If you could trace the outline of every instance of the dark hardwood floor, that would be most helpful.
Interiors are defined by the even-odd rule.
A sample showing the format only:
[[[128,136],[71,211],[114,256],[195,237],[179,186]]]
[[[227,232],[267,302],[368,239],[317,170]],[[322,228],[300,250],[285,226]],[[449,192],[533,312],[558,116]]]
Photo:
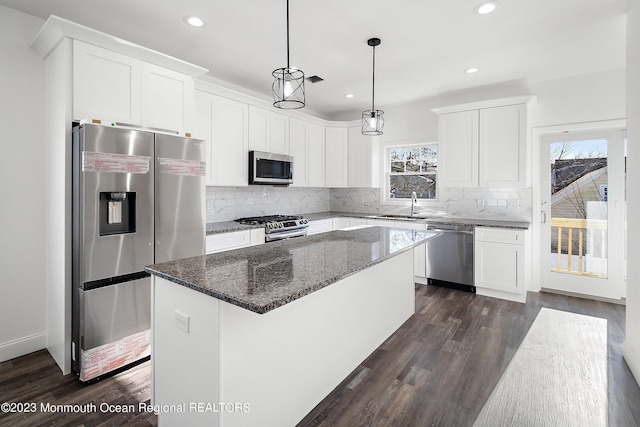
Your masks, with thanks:
[[[605,318],[608,322],[609,377],[609,427],[640,426],[640,390],[621,356],[625,330],[625,306],[545,293],[529,293],[527,304],[514,303],[437,287],[416,285],[416,313],[370,356],[302,421],[299,426],[471,426],[514,354],[541,307],[546,307]],[[0,412],[0,426],[46,426],[55,425],[90,426],[157,425],[157,416],[148,412],[106,413],[99,410],[90,414],[70,413],[44,413],[39,410],[40,403],[60,404],[99,405],[104,402],[122,407],[149,401],[149,362],[91,385],[82,385],[73,375],[63,376],[48,353],[44,350],[0,364],[0,402],[36,403],[39,409],[33,414]]]
[[[541,307],[545,307],[604,318],[608,319],[608,410],[610,427],[640,426],[640,390],[622,356],[622,347],[625,331],[625,307],[619,305],[546,293],[529,293],[527,304],[514,303],[437,287],[416,285],[416,314],[411,318],[368,358],[306,417],[298,426],[471,426],[518,348]]]
[[[74,374],[63,376],[53,359],[45,349],[0,364],[0,403],[11,402],[35,404],[35,412],[17,412],[9,413],[0,410],[0,426],[157,426],[157,416],[151,412],[138,411],[140,401],[149,405],[150,389],[150,362],[145,362],[125,371],[92,384],[85,385],[79,381]],[[41,408],[41,403],[45,405],[79,405],[70,409],[56,412],[49,407]],[[135,408],[134,412],[116,413],[115,408],[127,410],[131,407]],[[80,413],[81,408],[89,409],[89,413]],[[101,408],[101,404],[113,405]],[[94,411],[90,405],[95,405]],[[31,405],[28,410],[34,409]]]

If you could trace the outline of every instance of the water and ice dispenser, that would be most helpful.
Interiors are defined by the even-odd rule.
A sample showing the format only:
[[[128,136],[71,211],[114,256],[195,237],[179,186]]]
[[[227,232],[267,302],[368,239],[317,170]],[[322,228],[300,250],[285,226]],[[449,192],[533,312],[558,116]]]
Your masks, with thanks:
[[[99,235],[104,236],[118,234],[134,233],[136,230],[136,192],[100,192],[99,203]]]

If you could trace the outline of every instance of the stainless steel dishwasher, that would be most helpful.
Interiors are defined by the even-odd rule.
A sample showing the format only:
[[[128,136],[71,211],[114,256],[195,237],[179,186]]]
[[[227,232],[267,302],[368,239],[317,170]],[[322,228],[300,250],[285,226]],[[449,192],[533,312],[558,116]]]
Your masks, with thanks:
[[[439,237],[426,242],[426,275],[429,284],[453,288],[475,293],[474,278],[474,227],[465,225],[453,225],[436,224],[427,226],[428,230],[437,231],[443,234]]]

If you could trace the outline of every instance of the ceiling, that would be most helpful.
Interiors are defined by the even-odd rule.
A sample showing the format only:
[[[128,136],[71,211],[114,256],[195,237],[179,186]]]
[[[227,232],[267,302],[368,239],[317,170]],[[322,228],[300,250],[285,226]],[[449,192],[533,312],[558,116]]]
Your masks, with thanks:
[[[290,45],[291,65],[302,69],[306,76],[318,75],[325,80],[317,84],[306,83],[306,111],[328,119],[354,119],[371,106],[372,50],[366,43],[370,37],[379,37],[383,42],[376,49],[376,107],[384,110],[385,106],[412,101],[454,91],[515,81],[533,82],[624,67],[627,0],[498,0],[498,8],[489,15],[479,15],[473,10],[483,0],[290,0]],[[0,0],[0,4],[44,19],[55,15],[210,69],[206,78],[231,87],[240,86],[265,99],[271,99],[272,70],[286,66],[286,0]],[[200,28],[189,27],[182,19],[187,15],[198,15],[206,24]],[[466,75],[463,70],[475,66],[481,71]],[[352,99],[344,98],[345,93],[356,94]]]

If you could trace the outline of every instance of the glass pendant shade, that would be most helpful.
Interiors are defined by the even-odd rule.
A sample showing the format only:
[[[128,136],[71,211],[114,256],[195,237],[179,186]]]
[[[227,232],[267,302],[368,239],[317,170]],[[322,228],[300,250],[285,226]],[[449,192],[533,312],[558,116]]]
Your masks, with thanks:
[[[374,136],[383,134],[384,122],[384,112],[381,110],[365,110],[362,114],[362,134]]]
[[[305,97],[304,74],[301,70],[289,68],[280,68],[273,71],[273,76],[275,79],[272,86],[272,93],[274,101],[273,105],[277,108],[284,109],[297,109],[305,106]]]

